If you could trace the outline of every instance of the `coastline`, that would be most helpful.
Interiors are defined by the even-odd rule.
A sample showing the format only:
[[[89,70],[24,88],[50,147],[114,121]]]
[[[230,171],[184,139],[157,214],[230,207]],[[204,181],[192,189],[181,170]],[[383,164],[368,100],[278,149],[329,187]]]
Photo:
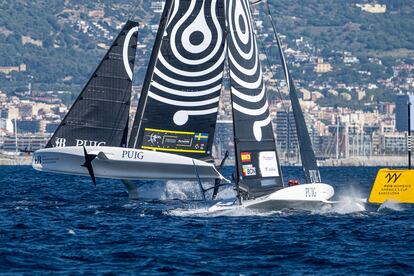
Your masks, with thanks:
[[[31,165],[32,155],[13,156],[6,155],[2,154],[0,154],[0,166],[14,166],[27,165]]]

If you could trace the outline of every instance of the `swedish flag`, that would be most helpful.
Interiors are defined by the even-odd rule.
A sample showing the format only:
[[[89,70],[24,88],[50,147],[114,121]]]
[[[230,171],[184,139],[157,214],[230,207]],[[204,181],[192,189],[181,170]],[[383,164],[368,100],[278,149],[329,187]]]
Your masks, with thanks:
[[[208,134],[206,133],[196,133],[195,136],[195,140],[198,141],[207,141],[208,139]]]

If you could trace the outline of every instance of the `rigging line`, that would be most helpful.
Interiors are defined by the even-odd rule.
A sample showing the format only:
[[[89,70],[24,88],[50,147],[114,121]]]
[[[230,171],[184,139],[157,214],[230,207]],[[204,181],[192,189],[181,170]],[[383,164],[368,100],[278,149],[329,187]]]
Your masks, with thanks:
[[[270,62],[269,57],[268,59],[269,53],[265,47],[261,46],[261,50],[266,54],[266,59],[269,69],[272,74],[272,79],[276,81],[276,80],[274,77],[275,74],[273,73],[271,67],[272,69],[272,65]],[[279,97],[281,101],[282,108],[288,115],[289,110],[288,106],[287,108],[284,102],[283,96],[278,86],[276,85],[275,87]],[[262,45],[260,42],[259,45]]]
[[[232,127],[234,147],[235,157],[236,165],[238,161],[238,137],[236,136],[235,121],[235,110],[233,106],[233,95],[231,91],[232,87],[231,68],[231,63],[230,59],[228,55],[230,52],[229,44],[227,39],[230,32],[229,23],[225,21],[225,26],[224,24],[225,32],[225,41],[226,41],[225,45],[226,49],[225,50],[227,54],[223,70],[223,76],[227,75],[228,81],[229,93],[231,104],[231,109]],[[241,201],[239,181],[240,181],[239,175],[240,175],[239,167],[237,164],[236,167],[235,172],[232,173],[232,179],[234,182],[234,189],[236,193],[236,198],[241,206]],[[226,9],[226,5],[224,5],[224,14],[227,18],[228,12]],[[224,83],[224,78],[223,81]]]
[[[148,66],[146,75],[144,79],[144,83],[140,93],[139,101],[136,112],[135,117],[131,131],[131,135],[130,139],[134,139],[134,143],[131,148],[136,148],[138,142],[139,134],[140,134],[148,100],[149,90],[151,87],[158,58],[159,53],[160,53],[163,41],[163,35],[168,26],[169,21],[173,12],[172,8],[173,2],[172,0],[170,1],[166,1],[164,6],[164,10],[161,16],[160,22],[156,36],[150,59]],[[138,125],[136,127],[136,133],[134,130],[134,125],[139,117]],[[136,137],[131,137],[133,133]],[[148,79],[146,78],[148,73]]]
[[[272,65],[269,59],[269,53],[263,45],[263,44],[259,39],[259,47],[261,48],[262,52],[264,52],[266,56],[266,60],[270,71],[272,74],[272,79],[276,81],[276,80],[274,77],[275,73],[273,72],[272,71]],[[289,116],[289,110],[284,103],[283,95],[282,94],[278,86],[276,85],[275,87],[281,101],[282,108]],[[252,4],[258,4],[262,2],[262,0],[259,0]],[[254,18],[254,14],[252,12],[252,15]],[[254,19],[254,21],[256,21],[255,18]]]
[[[264,0],[255,0],[257,1],[252,1],[250,2],[250,6],[253,6],[257,4],[259,4]]]

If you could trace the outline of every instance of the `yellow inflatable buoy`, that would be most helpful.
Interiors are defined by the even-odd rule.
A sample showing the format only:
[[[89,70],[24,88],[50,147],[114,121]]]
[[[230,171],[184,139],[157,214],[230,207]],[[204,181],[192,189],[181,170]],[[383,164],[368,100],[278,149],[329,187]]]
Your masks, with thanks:
[[[380,169],[377,175],[368,201],[371,203],[376,203],[381,204],[387,201],[393,201],[401,203],[414,203],[414,170],[390,169]]]

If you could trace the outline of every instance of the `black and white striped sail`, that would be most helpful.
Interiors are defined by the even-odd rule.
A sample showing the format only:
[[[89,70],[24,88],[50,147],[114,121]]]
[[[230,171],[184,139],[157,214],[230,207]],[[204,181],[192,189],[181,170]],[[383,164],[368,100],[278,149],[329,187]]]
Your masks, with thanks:
[[[119,34],[84,88],[48,143],[46,148],[55,147],[78,146],[125,146],[127,137],[132,81],[135,59],[138,34],[138,23],[132,21],[128,21]]]
[[[279,52],[283,67],[288,88],[291,103],[295,121],[296,130],[298,138],[301,159],[306,183],[317,183],[321,182],[320,174],[310,138],[304,117],[298,98],[295,86],[288,67],[283,51],[279,37],[277,33],[274,25],[273,24],[276,39],[278,44]]]
[[[197,158],[206,158],[210,156],[214,136],[219,100],[222,84],[225,57],[224,16],[224,0],[171,0],[166,2],[164,13],[157,36],[146,78],[141,95],[140,105],[136,114],[129,144],[130,147],[169,152]]]
[[[227,39],[230,70],[231,91],[233,110],[234,134],[239,187],[250,197],[256,197],[270,193],[284,186],[277,155],[274,134],[271,122],[266,90],[263,79],[256,38],[249,4],[249,0],[226,0],[226,17],[228,30]]]

